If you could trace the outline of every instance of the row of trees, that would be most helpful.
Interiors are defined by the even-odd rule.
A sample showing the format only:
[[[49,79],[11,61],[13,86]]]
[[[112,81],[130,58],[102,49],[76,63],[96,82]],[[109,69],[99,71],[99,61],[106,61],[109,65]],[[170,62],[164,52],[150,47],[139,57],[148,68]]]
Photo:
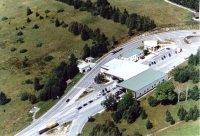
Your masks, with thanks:
[[[199,110],[196,105],[194,107],[189,109],[189,112],[188,112],[182,107],[179,108],[177,114],[178,117],[179,115],[179,118],[181,121],[184,120],[187,122],[190,120],[194,120],[193,121],[197,120],[197,119],[199,116]]]
[[[59,98],[63,95],[64,91],[65,90],[67,85],[66,84],[66,80],[71,79],[79,72],[79,70],[77,66],[77,58],[73,55],[75,54],[71,54],[69,61],[70,63],[68,64],[64,62],[61,62],[59,66],[55,69],[55,71],[52,75],[48,80],[44,87],[41,91],[39,95],[39,99],[42,101],[45,101],[51,99],[55,99]]]
[[[188,8],[193,9],[196,11],[199,11],[199,0],[169,0],[183,6]]]
[[[104,18],[108,19],[112,19],[113,21],[118,23],[125,24],[129,28],[129,32],[130,32],[134,29],[138,31],[147,31],[152,29],[156,27],[154,20],[152,20],[148,17],[144,16],[141,16],[135,13],[133,13],[129,15],[128,11],[125,8],[123,12],[120,11],[119,8],[113,7],[110,4],[107,0],[97,0],[96,2],[92,3],[91,0],[86,0],[85,2],[81,0],[58,0],[60,1],[74,6],[74,9],[78,9],[81,11],[87,11],[92,13],[92,15],[99,15]]]

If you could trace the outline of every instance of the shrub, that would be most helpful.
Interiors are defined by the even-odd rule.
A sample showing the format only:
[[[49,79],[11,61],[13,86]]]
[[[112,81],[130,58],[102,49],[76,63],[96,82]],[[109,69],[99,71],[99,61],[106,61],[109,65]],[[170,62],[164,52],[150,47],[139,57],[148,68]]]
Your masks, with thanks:
[[[40,15],[37,11],[36,13],[36,17],[38,17]]]
[[[20,38],[15,41],[18,43],[24,43],[24,42],[23,38]]]
[[[68,27],[68,24],[64,23],[62,25],[63,29],[64,28]]]
[[[96,120],[92,117],[88,117],[88,122],[94,122]]]
[[[33,27],[33,29],[38,29],[39,27],[36,23]]]
[[[148,100],[148,104],[153,107],[157,106],[159,103],[159,101],[155,100],[157,99],[152,96],[149,96]]]
[[[27,23],[31,22],[31,21],[28,17],[27,19]]]
[[[26,12],[27,16],[31,14],[32,14],[32,12],[30,8],[28,7],[27,6],[27,11]]]
[[[18,49],[15,48],[13,47],[9,50],[12,52],[13,52]]]
[[[29,95],[29,98],[28,98],[32,105],[33,104],[37,102],[37,99],[35,95],[33,94]]]
[[[25,92],[21,94],[21,99],[20,97],[21,101],[24,101],[28,100],[29,95],[27,95],[29,94]]]
[[[133,135],[134,136],[142,136],[142,134],[141,134],[137,131],[135,131]]]
[[[126,130],[126,128],[121,128],[121,132],[125,132]]]
[[[50,61],[54,58],[53,57],[49,55],[45,57],[44,60],[45,61]]]
[[[2,21],[4,21],[8,19],[7,17],[2,17]]]
[[[173,118],[170,120],[170,124],[173,125],[175,124],[175,122]]]
[[[24,83],[29,84],[33,84],[33,82],[29,79],[28,79],[24,81],[26,82]]]
[[[64,12],[64,8],[63,10],[62,8],[58,10],[57,13]]]
[[[42,43],[39,43],[35,46],[37,47],[41,47],[42,45]]]
[[[0,92],[0,105],[4,105],[9,102],[9,99],[6,98],[8,97],[4,94],[6,93]]]
[[[23,32],[19,31],[17,34],[17,36],[19,36],[23,35]]]
[[[25,75],[30,75],[30,73],[31,72],[27,71],[26,70]]]
[[[28,51],[27,49],[22,49],[21,48],[20,53],[24,53]]]
[[[42,16],[39,17],[40,21],[41,20],[45,18]]]
[[[151,122],[149,121],[151,120],[147,120],[146,127],[147,129],[151,129],[153,126]]]
[[[47,9],[48,10],[45,10],[46,15],[47,14],[51,11]]]

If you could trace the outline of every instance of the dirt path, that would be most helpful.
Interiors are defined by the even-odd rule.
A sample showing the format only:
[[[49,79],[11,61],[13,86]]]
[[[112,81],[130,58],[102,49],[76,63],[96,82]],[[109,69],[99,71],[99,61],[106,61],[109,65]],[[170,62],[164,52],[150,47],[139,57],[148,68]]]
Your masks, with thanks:
[[[173,125],[171,125],[167,127],[161,129],[153,133],[148,135],[148,136],[152,136],[158,133],[171,127],[175,127],[174,126],[179,124],[180,123],[182,122],[178,122]]]
[[[193,13],[197,13],[193,10],[185,7],[172,2],[168,0],[165,0],[165,2],[169,3],[176,6],[187,10]]]

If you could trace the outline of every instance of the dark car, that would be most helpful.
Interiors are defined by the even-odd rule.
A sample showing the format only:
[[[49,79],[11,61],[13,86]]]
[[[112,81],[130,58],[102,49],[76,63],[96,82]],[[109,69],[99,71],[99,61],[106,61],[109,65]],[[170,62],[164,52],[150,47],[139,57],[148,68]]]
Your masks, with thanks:
[[[107,91],[107,88],[103,89],[106,91]]]
[[[93,101],[94,100],[90,100],[89,103],[92,103]]]
[[[102,96],[105,96],[106,94],[107,93],[102,93]]]
[[[155,60],[154,63],[155,64],[156,64]]]
[[[88,104],[86,103],[84,104],[82,105],[85,106]]]
[[[107,90],[107,94],[108,93],[111,91]]]
[[[77,109],[79,110],[83,107],[79,107]]]
[[[67,99],[66,102],[69,102],[70,100],[71,99]]]

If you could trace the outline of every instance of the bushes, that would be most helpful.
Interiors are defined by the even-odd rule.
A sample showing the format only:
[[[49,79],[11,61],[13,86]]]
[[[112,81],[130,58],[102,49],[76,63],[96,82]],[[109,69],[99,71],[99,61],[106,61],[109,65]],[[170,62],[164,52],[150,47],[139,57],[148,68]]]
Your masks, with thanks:
[[[45,10],[46,15],[47,14],[51,11],[47,9],[48,10]]]
[[[42,45],[42,43],[39,43],[35,46],[37,47],[41,47]]]
[[[58,10],[57,13],[64,12],[64,8],[63,10],[62,8]]]
[[[8,19],[7,17],[2,17],[2,21],[4,21]]]
[[[151,120],[147,120],[146,127],[147,129],[151,129],[153,126],[151,122],[149,121]]]
[[[30,8],[28,6],[26,12],[27,16],[31,14],[32,14],[32,12]]]
[[[153,107],[157,106],[159,103],[159,101],[155,98],[152,96],[151,95],[148,99],[148,104]]]
[[[28,51],[27,49],[22,49],[21,48],[20,53],[24,53]]]
[[[27,23],[31,22],[31,21],[28,17],[27,19]]]
[[[29,84],[33,84],[33,82],[29,79],[28,79],[24,81],[26,82],[24,83]]]
[[[50,61],[54,58],[53,57],[49,55],[45,57],[44,60],[45,61]]]
[[[40,27],[36,24],[35,24],[32,29],[38,29]]]
[[[21,101],[24,101],[28,100],[29,95],[27,95],[29,94],[25,92],[21,94],[21,99],[20,97]]]
[[[68,24],[64,23],[62,25],[63,28],[67,28],[68,26]]]
[[[15,48],[13,47],[9,50],[12,52],[13,52],[18,49]]]
[[[23,35],[23,32],[19,31],[17,34],[17,36],[19,36]]]
[[[20,38],[16,40],[16,42],[22,44],[20,43],[24,43],[24,42],[23,38]]]
[[[5,93],[1,92],[0,92],[0,105],[4,105],[9,102],[9,98],[8,100],[6,96]]]
[[[27,71],[26,70],[25,75],[30,75],[30,73],[31,72]]]

